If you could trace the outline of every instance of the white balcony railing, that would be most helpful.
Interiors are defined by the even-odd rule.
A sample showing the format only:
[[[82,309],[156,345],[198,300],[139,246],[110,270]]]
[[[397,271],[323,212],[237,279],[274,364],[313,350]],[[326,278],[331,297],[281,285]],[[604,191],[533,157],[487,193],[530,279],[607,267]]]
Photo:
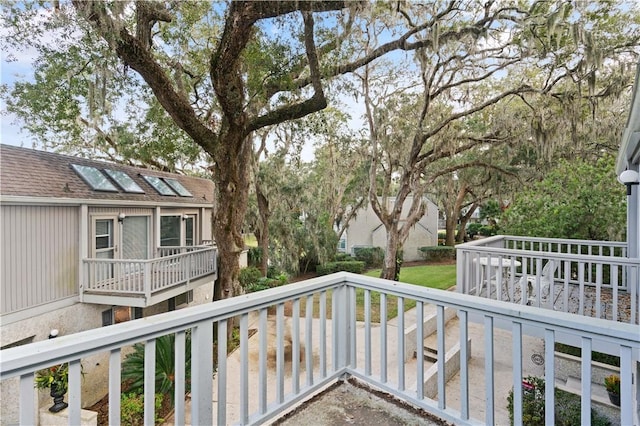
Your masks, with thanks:
[[[638,323],[639,302],[640,258],[626,258],[626,243],[595,241],[503,236],[495,236],[457,246],[457,292],[521,304],[525,304],[572,313],[634,324]],[[545,275],[545,266],[549,271],[549,275]]]
[[[596,343],[603,344],[620,357],[621,403],[619,412],[621,424],[635,424],[638,415],[636,386],[640,343],[637,325],[619,323],[614,328],[609,321],[513,304],[346,273],[340,273],[290,285],[58,338],[0,351],[0,379],[19,377],[19,424],[35,424],[34,373],[39,369],[65,362],[69,363],[69,424],[80,424],[82,381],[94,381],[100,378],[82,377],[81,364],[86,357],[105,352],[109,354],[109,424],[118,424],[120,416],[121,362],[124,348],[136,342],[145,342],[145,401],[144,424],[154,424],[155,341],[162,335],[175,334],[177,361],[175,376],[175,424],[184,424],[186,411],[190,407],[190,424],[259,424],[276,417],[330,383],[352,376],[455,424],[496,424],[496,410],[505,406],[504,389],[499,388],[495,377],[504,364],[495,360],[511,350],[507,386],[514,389],[515,424],[521,424],[522,380],[526,370],[525,341],[534,329],[544,336],[544,376],[546,383],[555,383],[554,342],[558,334],[572,334],[580,340],[582,349],[581,388],[581,416],[583,424],[588,424],[591,413],[591,350]],[[484,362],[479,374],[466,344],[460,345],[459,386],[448,386],[444,364],[451,338],[446,332],[445,312],[446,308],[456,310],[460,342],[466,342],[479,319],[484,334],[473,344],[480,347]],[[422,358],[406,363],[405,327],[416,325],[414,350],[421,354],[426,334],[424,313],[427,306],[435,308],[437,361],[430,369]],[[239,362],[227,358],[227,329],[232,318],[239,318]],[[191,404],[185,404],[185,358],[186,332],[191,332]],[[408,301],[416,301],[415,314],[399,315],[391,327],[391,308],[397,306],[400,313]],[[506,346],[496,349],[500,326],[512,334]],[[554,407],[554,392],[545,392],[546,407]],[[554,409],[546,409],[545,424],[554,424]],[[480,409],[469,401],[482,394],[484,404]],[[250,338],[249,323],[256,320],[258,334]],[[213,353],[212,337],[215,329],[218,337],[217,354]],[[268,362],[272,348],[275,355],[274,363]],[[238,392],[229,392],[230,387],[238,385]],[[434,381],[426,380],[432,371]]]
[[[157,251],[158,257],[151,259],[83,259],[84,271],[83,284],[81,288],[81,293],[103,294],[115,294],[127,296],[143,296],[149,299],[154,293],[160,292],[180,284],[184,284],[196,279],[216,273],[217,269],[216,260],[217,248],[209,246],[190,246],[188,247],[160,247]]]

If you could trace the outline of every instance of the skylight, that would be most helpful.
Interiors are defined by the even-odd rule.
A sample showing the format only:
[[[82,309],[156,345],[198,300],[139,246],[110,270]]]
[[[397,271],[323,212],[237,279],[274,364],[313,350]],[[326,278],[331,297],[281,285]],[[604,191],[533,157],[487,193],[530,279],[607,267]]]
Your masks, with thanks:
[[[193,196],[177,179],[164,177],[163,180],[176,192],[181,196],[186,197],[191,197]]]
[[[171,196],[175,196],[176,194],[167,184],[158,177],[153,176],[141,175],[159,194],[164,195]]]
[[[92,189],[100,191],[118,192],[118,190],[108,179],[104,174],[94,167],[72,164],[71,166],[75,171]]]
[[[132,193],[144,193],[144,191],[130,176],[123,172],[109,169],[104,170],[125,192]]]

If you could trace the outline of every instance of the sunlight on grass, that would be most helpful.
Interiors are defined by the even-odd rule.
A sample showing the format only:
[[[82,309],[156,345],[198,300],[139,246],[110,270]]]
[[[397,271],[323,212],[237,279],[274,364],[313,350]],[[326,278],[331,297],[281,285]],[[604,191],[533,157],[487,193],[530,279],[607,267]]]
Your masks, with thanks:
[[[444,289],[448,289],[456,284],[456,265],[431,265],[408,267],[401,268],[400,281],[402,282],[431,288]],[[375,323],[380,322],[380,293],[371,291],[370,293],[371,307],[371,321]],[[365,291],[361,289],[356,289],[356,318],[359,322],[364,320]],[[397,297],[391,296],[387,296],[386,300],[387,312],[387,318],[391,319],[396,317],[398,313],[398,302]],[[319,318],[319,309],[320,299],[319,295],[314,295],[314,300],[313,317]],[[328,291],[326,296],[327,318],[331,319],[331,291]],[[413,300],[405,300],[403,306],[403,310],[406,311],[414,307],[417,303]],[[375,277],[379,277],[381,270],[371,270],[364,275]],[[306,299],[301,299],[300,308],[301,316],[305,311]]]

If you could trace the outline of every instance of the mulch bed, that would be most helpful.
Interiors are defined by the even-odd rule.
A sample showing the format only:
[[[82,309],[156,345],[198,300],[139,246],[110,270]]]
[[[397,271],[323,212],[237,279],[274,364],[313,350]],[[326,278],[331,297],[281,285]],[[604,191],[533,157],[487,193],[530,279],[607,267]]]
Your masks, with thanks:
[[[97,426],[109,426],[109,393],[100,400],[93,405],[84,409],[96,412],[98,413],[97,418]],[[160,418],[165,419],[172,414],[173,408],[171,403],[171,399],[169,395],[165,395],[162,403],[161,408],[158,413]],[[142,425],[142,418],[139,424]]]

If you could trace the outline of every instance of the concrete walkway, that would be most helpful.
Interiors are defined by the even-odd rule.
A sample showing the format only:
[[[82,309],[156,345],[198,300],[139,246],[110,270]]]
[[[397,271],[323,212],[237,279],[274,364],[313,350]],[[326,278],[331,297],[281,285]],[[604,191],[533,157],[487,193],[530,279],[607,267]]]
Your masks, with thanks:
[[[512,357],[512,345],[511,334],[507,331],[494,328],[494,350],[495,420],[497,425],[508,424],[507,397],[513,382],[511,373]],[[486,413],[485,390],[484,325],[469,322],[469,336],[471,340],[471,358],[469,364],[470,416],[483,422]],[[240,352],[237,350],[228,356],[227,365],[227,424],[237,423],[240,418],[240,385],[239,381],[240,363]],[[523,376],[532,375],[540,376],[544,374],[544,349],[542,339],[524,336],[523,341]],[[259,331],[249,339],[249,412],[255,412],[258,408],[258,355]],[[398,334],[397,329],[397,319],[391,319],[387,326],[387,369],[389,382],[397,383],[399,359],[397,353]],[[268,350],[267,401],[275,400],[277,388],[275,361],[275,318],[269,317],[268,326]],[[380,374],[380,325],[374,323],[371,327],[372,373],[375,376]],[[447,383],[446,392],[447,406],[460,409],[460,379],[458,373]],[[458,342],[459,324],[456,316],[447,323],[445,340],[447,350]],[[365,330],[364,323],[357,323],[357,368],[364,368],[364,338]],[[406,389],[416,391],[416,375],[414,375],[417,359],[412,358],[406,363],[405,383]],[[292,369],[290,349],[285,362],[285,394],[292,391]],[[331,320],[326,320],[327,346],[327,371],[332,371],[331,358]],[[320,327],[319,320],[314,319],[312,329],[314,350],[320,347],[319,343]],[[300,383],[304,385],[306,378],[304,355],[304,347],[301,346]],[[405,312],[405,328],[415,323],[415,309]],[[217,417],[217,376],[213,379],[214,421]],[[300,341],[305,342],[305,318],[300,318]],[[313,362],[315,379],[318,379],[319,356],[316,354]],[[258,316],[251,316],[249,328],[258,330]],[[290,332],[293,319],[286,317],[284,328]],[[435,347],[435,335],[426,338],[425,343]],[[425,317],[435,310],[435,306],[425,306]],[[188,406],[185,423],[190,424],[190,406]],[[425,360],[425,372],[431,364]],[[170,424],[174,419],[168,419]]]

